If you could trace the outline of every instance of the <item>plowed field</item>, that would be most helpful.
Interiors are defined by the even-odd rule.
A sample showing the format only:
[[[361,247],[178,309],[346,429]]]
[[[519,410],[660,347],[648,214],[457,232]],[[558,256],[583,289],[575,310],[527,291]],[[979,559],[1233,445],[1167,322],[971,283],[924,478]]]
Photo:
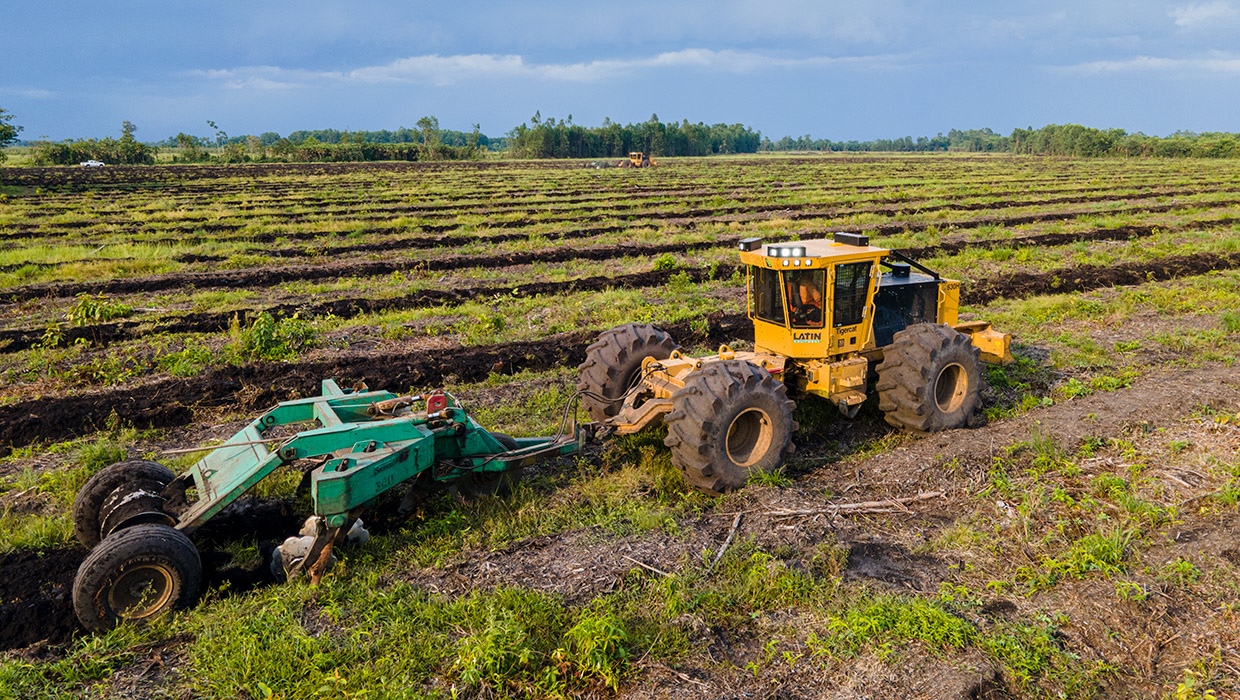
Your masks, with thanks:
[[[0,168],[0,697],[777,697],[782,698],[1223,697],[1240,691],[1240,369],[1240,175],[1227,160],[1105,160],[895,155],[667,159],[654,169],[589,170],[565,161],[365,165]],[[148,626],[92,636],[77,628],[69,593],[81,558],[68,513],[78,486],[112,460],[146,456],[183,470],[194,458],[161,452],[223,439],[273,402],[315,393],[322,378],[402,392],[447,387],[489,428],[521,436],[553,433],[586,348],[600,331],[628,321],[655,322],[695,352],[752,342],[735,242],[750,235],[774,241],[825,237],[836,231],[860,232],[962,282],[962,313],[1014,334],[1015,365],[990,369],[978,425],[922,438],[891,432],[872,398],[853,421],[807,399],[797,408],[796,452],[785,469],[720,499],[690,492],[670,463],[659,428],[532,471],[512,495],[467,502],[427,496],[406,516],[385,502],[363,517],[377,537],[344,557],[320,587],[271,581],[263,558],[308,512],[300,464],[282,469],[198,536],[209,590],[195,608]]]

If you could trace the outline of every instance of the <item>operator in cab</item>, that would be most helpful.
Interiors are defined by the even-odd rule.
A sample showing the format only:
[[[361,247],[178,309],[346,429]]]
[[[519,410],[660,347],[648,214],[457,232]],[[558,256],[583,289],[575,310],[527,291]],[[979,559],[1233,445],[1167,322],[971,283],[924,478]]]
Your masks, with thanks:
[[[793,273],[794,279],[790,287],[790,305],[794,325],[821,325],[823,321],[823,300],[822,279],[824,274],[820,271],[805,270]]]

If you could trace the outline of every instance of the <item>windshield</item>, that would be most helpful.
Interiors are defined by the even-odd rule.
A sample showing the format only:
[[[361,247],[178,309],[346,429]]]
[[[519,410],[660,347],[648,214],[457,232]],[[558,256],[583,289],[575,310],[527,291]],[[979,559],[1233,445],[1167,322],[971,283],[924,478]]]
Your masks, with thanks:
[[[824,324],[823,292],[825,281],[825,270],[803,270],[784,273],[787,279],[788,301],[792,328],[821,328]]]

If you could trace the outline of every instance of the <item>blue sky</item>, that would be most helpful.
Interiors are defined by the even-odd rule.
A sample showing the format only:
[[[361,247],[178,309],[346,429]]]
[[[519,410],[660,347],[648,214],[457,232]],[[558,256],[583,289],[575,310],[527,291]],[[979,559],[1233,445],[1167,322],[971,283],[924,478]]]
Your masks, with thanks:
[[[1178,130],[1240,132],[1240,0],[1171,3],[1142,1],[961,2],[763,0],[759,2],[678,2],[674,0],[480,2],[465,0],[448,3],[358,1],[70,2],[9,3],[0,22],[0,106],[13,113],[25,139],[118,135],[123,119],[139,125],[138,138],[156,141],[181,131],[207,136],[209,118],[231,135],[328,127],[356,130],[394,129],[433,113],[443,127],[467,130],[477,121],[488,135],[499,136],[536,112],[588,125],[648,119],[746,123],[774,139],[805,134],[837,140],[929,135],[951,128],[989,127],[1006,134],[1014,127],[1075,123],[1162,135]]]

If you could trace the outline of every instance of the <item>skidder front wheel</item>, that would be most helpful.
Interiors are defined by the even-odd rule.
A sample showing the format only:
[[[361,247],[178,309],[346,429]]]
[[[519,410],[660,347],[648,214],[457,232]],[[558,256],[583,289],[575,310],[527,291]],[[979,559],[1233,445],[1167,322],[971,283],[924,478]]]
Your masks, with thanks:
[[[883,350],[883,361],[877,366],[879,405],[888,423],[896,427],[926,433],[962,427],[969,423],[980,402],[980,350],[963,334],[942,324],[918,324],[896,333],[891,344]]]
[[[124,622],[144,623],[168,611],[189,607],[197,597],[201,578],[201,562],[196,548],[186,535],[168,525],[144,524],[127,528],[110,535],[95,547],[79,567],[73,586],[73,606],[79,620],[89,631],[110,629]]]
[[[795,403],[787,398],[785,386],[764,369],[743,361],[730,360],[710,363],[687,378],[685,386],[672,396],[674,409],[663,418],[669,430],[665,443],[671,450],[673,463],[682,470],[689,485],[708,493],[717,494],[743,487],[752,472],[771,472],[782,465],[785,453],[791,451],[791,437],[797,426],[791,415]]]
[[[649,356],[659,360],[666,359],[680,347],[667,333],[651,325],[630,323],[603,332],[595,343],[587,348],[585,361],[578,367],[578,390],[594,394],[582,396],[582,403],[593,420],[601,422],[619,413],[623,403],[622,398],[640,371],[644,359]]]

